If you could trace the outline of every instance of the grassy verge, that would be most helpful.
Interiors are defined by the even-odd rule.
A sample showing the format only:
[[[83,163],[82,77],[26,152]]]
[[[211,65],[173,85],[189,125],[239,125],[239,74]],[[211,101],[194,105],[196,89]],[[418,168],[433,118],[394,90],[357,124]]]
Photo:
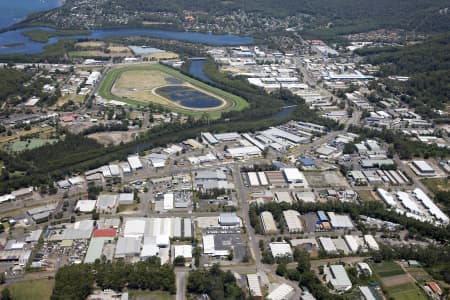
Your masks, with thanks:
[[[174,111],[199,117],[206,113],[211,119],[216,119],[220,118],[221,113],[225,111],[235,110],[240,111],[247,107],[248,103],[242,98],[214,87],[185,75],[175,70],[160,64],[149,64],[145,65],[138,65],[114,69],[109,72],[104,79],[103,83],[99,90],[99,95],[106,99],[113,100],[111,99],[117,100],[136,106],[149,104],[147,102],[134,100],[126,98],[118,97],[112,94],[111,91],[115,81],[123,72],[135,70],[157,70],[187,82],[195,86],[205,90],[223,98],[228,102],[227,107],[220,111],[212,111],[208,112],[200,111],[193,111],[167,106],[169,108]]]
[[[423,184],[434,193],[440,192],[443,191],[450,191],[450,179],[446,178],[426,178],[422,180]]]
[[[54,285],[54,280],[44,279],[38,280],[32,280],[19,282],[15,283],[10,286],[10,290],[12,295],[12,299],[17,300],[23,300],[36,299],[43,300],[50,299]]]
[[[90,33],[89,31],[85,30],[62,30],[50,31],[39,29],[34,29],[30,30],[27,30],[22,32],[22,36],[23,35],[29,39],[29,40],[37,42],[44,43],[48,42],[48,39],[52,37],[61,36],[66,36],[85,35],[89,35]]]
[[[166,292],[158,291],[151,291],[153,292],[147,291],[142,291],[130,290],[129,292],[129,296],[130,300],[174,300],[176,295],[172,295]]]

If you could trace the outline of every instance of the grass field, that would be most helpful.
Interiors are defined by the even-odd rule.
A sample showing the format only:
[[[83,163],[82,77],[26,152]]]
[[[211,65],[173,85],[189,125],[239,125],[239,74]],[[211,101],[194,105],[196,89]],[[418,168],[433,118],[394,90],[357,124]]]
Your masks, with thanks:
[[[413,283],[409,283],[404,284],[400,285],[397,285],[386,289],[390,297],[394,298],[396,300],[424,300],[428,299],[420,288]]]
[[[182,74],[179,72],[163,65],[154,63],[152,64],[137,65],[113,69],[105,77],[102,85],[99,90],[99,95],[106,99],[122,101],[134,106],[143,105],[150,103],[155,103],[163,105],[175,111],[199,117],[206,113],[213,119],[220,117],[221,112],[231,110],[241,110],[248,106],[248,103],[242,98],[206,84]],[[184,85],[189,86],[203,93],[224,101],[222,106],[209,109],[195,109],[182,106],[153,92],[156,88],[169,85],[171,84]]]
[[[420,289],[398,264],[392,261],[383,261],[385,262],[371,264],[376,276],[380,278],[383,285],[383,290],[388,294],[389,298],[397,300],[426,300],[427,298],[423,291]],[[399,284],[395,284],[396,281]]]
[[[43,139],[34,138],[24,141],[17,141],[7,147],[12,151],[15,152],[19,152],[36,148],[43,146],[49,143],[54,143],[58,141],[55,139],[47,139],[49,140]]]
[[[405,274],[405,273],[401,267],[396,263],[391,261],[383,261],[382,263],[378,263],[371,265],[374,267],[374,271],[376,272],[378,276],[382,278],[384,277],[388,277],[392,276]]]
[[[132,290],[130,291],[129,292],[129,299],[132,300],[174,300],[176,295],[172,295],[166,292],[158,291],[148,292],[150,291],[138,291]]]
[[[379,201],[380,199],[376,197],[376,195],[370,190],[361,190],[357,192],[362,201]]]
[[[18,282],[11,285],[10,288],[11,293],[14,300],[27,300],[32,299],[45,300],[50,299],[54,285],[54,280],[41,279],[39,280],[34,280]]]
[[[426,178],[421,181],[427,186],[428,190],[429,189],[434,193],[441,191],[450,191],[450,180],[447,178]]]

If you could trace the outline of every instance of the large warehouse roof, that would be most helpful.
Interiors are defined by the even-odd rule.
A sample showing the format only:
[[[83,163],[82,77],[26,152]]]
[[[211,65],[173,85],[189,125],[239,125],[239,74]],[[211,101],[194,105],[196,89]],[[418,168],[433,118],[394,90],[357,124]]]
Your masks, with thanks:
[[[355,227],[354,226],[349,216],[347,215],[340,215],[336,214],[333,212],[328,212],[328,216],[329,216],[332,227],[337,228],[346,228],[350,229]]]
[[[274,219],[272,213],[268,211],[265,211],[261,213],[261,219],[263,227],[265,233],[268,234],[276,233],[277,229],[277,227]]]
[[[285,174],[286,180],[290,183],[300,183],[304,181],[304,177],[302,173],[296,168],[284,168],[283,170],[284,176]]]
[[[330,253],[337,252],[337,249],[333,242],[331,238],[327,237],[320,237],[318,238],[319,242],[324,250],[325,251]]]
[[[294,210],[286,210],[288,211],[283,211],[283,214],[287,224],[289,232],[292,233],[300,232],[304,229],[303,228],[300,218],[300,213]]]
[[[274,242],[269,244],[273,257],[277,257],[292,256],[293,254],[291,247],[287,242]]]
[[[290,286],[286,284],[283,283],[269,294],[267,297],[267,299],[272,300],[284,300],[289,299],[289,298],[294,291],[294,289]]]

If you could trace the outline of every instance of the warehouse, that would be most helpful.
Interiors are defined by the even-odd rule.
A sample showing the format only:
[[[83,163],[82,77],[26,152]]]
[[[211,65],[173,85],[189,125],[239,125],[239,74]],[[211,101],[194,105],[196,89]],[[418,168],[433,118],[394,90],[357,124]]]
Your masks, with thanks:
[[[159,253],[160,249],[156,244],[148,243],[146,244],[144,244],[140,253],[140,258],[141,260],[145,260],[151,257],[155,256],[159,256]]]
[[[327,237],[319,237],[318,240],[321,246],[326,253],[328,253],[332,254],[337,253],[337,249],[333,242],[331,238]]]
[[[260,183],[262,186],[266,186],[270,184],[269,183],[266,175],[264,172],[259,172],[257,173],[259,178]]]
[[[434,216],[437,219],[445,223],[449,223],[449,219],[441,210],[420,188],[417,188],[413,190],[413,195],[420,201],[421,201],[424,206],[429,210],[430,214]]]
[[[95,200],[79,200],[76,205],[75,207],[75,211],[78,211],[84,213],[92,212],[95,209],[97,201]]]
[[[260,284],[258,275],[256,274],[247,274],[247,280],[249,289],[249,293],[253,300],[254,299],[262,299],[263,296]]]
[[[294,210],[285,210],[287,211],[283,211],[283,215],[287,224],[289,233],[298,233],[303,231],[303,227],[300,218],[300,213]]]
[[[340,215],[336,214],[333,212],[328,212],[328,215],[330,219],[330,223],[333,228],[338,229],[352,229],[355,227],[354,226],[349,216],[345,215]]]
[[[114,211],[117,205],[117,203],[118,195],[114,194],[100,194],[98,197],[96,207],[98,212],[110,212]]]
[[[140,246],[139,240],[136,239],[132,237],[120,237],[117,242],[115,254],[114,258],[122,258],[135,256],[139,255],[141,251]]]
[[[174,194],[172,193],[166,193],[165,195],[164,193],[163,204],[163,209],[166,210],[170,210],[174,209]]]
[[[356,253],[357,253],[360,247],[357,241],[353,236],[349,235],[345,235],[344,238],[345,241],[347,245],[351,252]]]
[[[421,213],[421,211],[415,202],[410,198],[409,194],[406,193],[401,191],[398,191],[397,194],[398,199],[399,199],[404,207],[408,210],[413,213]]]
[[[426,174],[434,174],[435,172],[435,171],[426,161],[420,160],[416,160],[412,162],[413,166],[421,173]]]
[[[208,132],[204,132],[206,133],[201,133],[201,138],[202,136],[203,140],[212,145],[214,145],[220,142],[210,133]]]
[[[277,232],[277,227],[274,219],[272,213],[268,211],[265,211],[260,214],[264,232],[266,234],[276,234]]]
[[[133,156],[128,156],[127,160],[130,166],[131,170],[135,171],[143,168],[143,166],[140,160],[138,155],[131,155]]]
[[[268,135],[273,136],[284,139],[296,144],[303,142],[304,142],[305,138],[304,137],[300,137],[296,135],[292,134],[288,132],[275,127],[270,127],[270,128],[262,132],[264,135]]]
[[[134,193],[120,193],[118,199],[119,206],[120,205],[129,205],[133,204],[134,200]]]
[[[261,151],[258,147],[254,146],[245,146],[247,147],[228,148],[226,151],[231,157],[236,158],[241,158],[255,156],[259,156],[261,155]]]
[[[289,204],[292,204],[292,199],[289,192],[282,191],[280,192],[275,192],[275,199],[277,203],[280,203],[285,202]]]
[[[120,176],[120,170],[118,165],[114,164],[110,165],[109,164],[109,168],[111,176],[116,177]]]
[[[236,213],[221,213],[219,217],[219,224],[222,226],[240,226],[240,220]]]
[[[93,237],[90,241],[85,258],[84,259],[84,263],[94,263],[97,259],[101,259],[102,256],[104,252],[103,251],[105,244],[106,243],[110,243],[114,241],[114,237]],[[112,257],[107,257],[107,259],[112,259]]]
[[[378,244],[372,235],[364,235],[364,240],[369,248],[370,250],[377,251],[379,250],[379,246]]]
[[[215,134],[214,137],[218,140],[223,142],[228,141],[233,141],[237,140],[241,137],[239,133],[235,132],[231,132],[227,133]]]
[[[273,187],[286,187],[288,186],[284,176],[280,171],[266,171],[265,174],[267,177],[270,183]]]
[[[270,293],[267,297],[268,300],[286,300],[290,299],[293,295],[294,293],[294,289],[290,286],[286,284],[283,283]]]
[[[395,201],[393,196],[390,193],[383,189],[379,188],[377,188],[377,192],[378,194],[386,204],[387,206],[392,207],[396,207],[397,205]]]
[[[325,280],[332,285],[335,290],[339,292],[344,292],[349,290],[352,288],[352,284],[346,272],[345,268],[341,265],[332,265],[328,266],[324,266],[324,268]]]
[[[184,218],[183,221],[184,230],[183,233],[183,237],[188,238],[192,238],[192,224],[191,219],[187,218]]]
[[[180,257],[180,256],[182,257],[188,262],[192,261],[192,246],[190,245],[175,245],[174,247],[173,245],[174,253],[173,258]]]
[[[273,242],[269,244],[269,245],[271,252],[274,258],[281,257],[292,257],[293,253],[290,245],[286,242]]]
[[[142,238],[142,237],[145,233],[146,225],[146,219],[140,218],[142,219],[127,219],[125,222],[124,231],[123,233],[125,237]]]
[[[296,192],[294,195],[296,200],[299,201],[307,202],[312,203],[316,202],[316,196],[314,192],[310,192],[306,191],[304,192]]]
[[[260,184],[257,173],[255,172],[248,172],[247,174],[249,179],[250,185],[251,186],[259,186]]]
[[[290,183],[303,183],[305,180],[305,178],[303,174],[296,168],[285,168],[282,170],[283,172],[287,182]]]

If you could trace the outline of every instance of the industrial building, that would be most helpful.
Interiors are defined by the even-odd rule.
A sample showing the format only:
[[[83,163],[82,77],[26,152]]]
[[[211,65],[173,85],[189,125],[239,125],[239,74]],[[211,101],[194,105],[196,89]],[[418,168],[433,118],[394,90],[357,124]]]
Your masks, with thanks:
[[[426,161],[420,160],[414,160],[412,163],[415,169],[419,171],[419,173],[428,175],[432,175],[436,172],[435,171]]]
[[[135,171],[143,168],[143,166],[138,155],[131,155],[133,156],[128,156],[127,160],[129,164],[132,171]]]
[[[287,210],[282,212],[285,219],[288,229],[289,233],[298,233],[303,231],[303,226],[301,222],[300,215],[300,213],[294,210]]]
[[[318,240],[321,246],[326,253],[334,254],[338,252],[336,247],[331,238],[327,237],[319,237]]]
[[[282,170],[283,172],[287,182],[292,184],[301,183],[305,182],[305,178],[303,174],[296,168],[285,168]]]
[[[340,215],[336,214],[333,212],[328,212],[329,219],[331,226],[335,229],[352,229],[355,227],[354,226],[349,216],[347,215]]]
[[[369,248],[370,250],[377,251],[379,250],[379,246],[378,244],[372,235],[364,235],[364,240]]]
[[[276,234],[277,232],[277,227],[274,219],[272,213],[268,211],[263,211],[260,216],[263,227],[264,233],[267,234]]]
[[[220,226],[240,226],[240,220],[236,213],[221,213],[219,217],[219,222]]]
[[[324,266],[324,268],[325,280],[332,285],[335,290],[339,292],[344,292],[349,290],[352,288],[352,284],[350,280],[344,267],[345,266],[339,265],[331,265],[329,266]]]
[[[249,293],[252,298],[253,299],[257,300],[262,299],[263,295],[260,284],[258,275],[256,274],[247,274],[247,281],[249,289]]]
[[[262,152],[261,151],[258,147],[254,146],[243,146],[245,147],[229,148],[226,150],[227,154],[233,158],[243,158],[255,156],[260,156]]]
[[[283,191],[279,191],[281,192],[275,192],[275,198],[276,202],[280,203],[284,202],[290,204],[292,204],[292,198],[289,192]]]
[[[292,257],[293,253],[290,244],[286,242],[273,242],[269,244],[269,245],[271,252],[274,258],[281,257]]]
[[[271,300],[286,300],[290,299],[293,295],[294,293],[294,289],[290,286],[286,284],[283,283],[270,293],[269,294],[266,299]]]
[[[357,241],[353,236],[349,235],[344,235],[344,239],[348,247],[352,253],[357,253],[360,247],[359,243]]]

